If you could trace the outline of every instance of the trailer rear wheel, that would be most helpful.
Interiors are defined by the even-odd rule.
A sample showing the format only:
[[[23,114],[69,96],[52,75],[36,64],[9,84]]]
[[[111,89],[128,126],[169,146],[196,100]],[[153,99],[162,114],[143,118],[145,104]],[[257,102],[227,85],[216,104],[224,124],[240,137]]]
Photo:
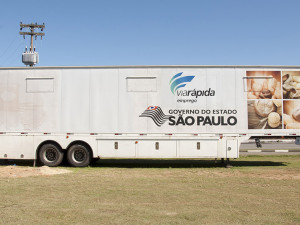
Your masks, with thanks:
[[[61,164],[63,157],[64,154],[61,148],[58,146],[54,144],[46,144],[42,146],[39,152],[38,158],[39,156],[39,161],[44,165],[51,167],[55,167]]]
[[[91,154],[89,150],[85,145],[80,144],[77,144],[73,145],[68,149],[67,156],[68,161],[70,165],[77,167],[84,167],[89,165],[91,161]]]

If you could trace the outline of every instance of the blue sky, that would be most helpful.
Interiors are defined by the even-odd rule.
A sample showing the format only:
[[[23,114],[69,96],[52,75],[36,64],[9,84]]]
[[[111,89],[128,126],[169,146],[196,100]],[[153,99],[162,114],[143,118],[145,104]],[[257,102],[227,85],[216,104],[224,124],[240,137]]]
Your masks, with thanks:
[[[300,0],[290,0],[281,1],[275,0],[253,0],[249,1],[237,0],[187,0],[183,1],[171,0],[122,0],[99,1],[55,0],[21,0],[1,1],[0,18],[0,67],[23,66],[21,62],[21,55],[26,45],[30,45],[28,36],[25,41],[18,33],[20,20],[24,23],[38,22],[47,25],[45,30],[46,36],[41,42],[40,38],[34,43],[40,55],[40,66],[121,65],[299,65],[300,59]]]

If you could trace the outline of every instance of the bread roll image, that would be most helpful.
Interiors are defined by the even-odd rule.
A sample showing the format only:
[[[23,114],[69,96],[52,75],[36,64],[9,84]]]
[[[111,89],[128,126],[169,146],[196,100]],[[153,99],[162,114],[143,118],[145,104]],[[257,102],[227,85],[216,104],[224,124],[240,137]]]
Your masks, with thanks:
[[[299,81],[300,83],[300,76],[298,75],[293,75],[292,78],[293,81],[298,83]]]
[[[278,82],[277,81],[275,89],[281,90],[281,84],[282,83]]]
[[[276,112],[271,112],[268,116],[268,123],[271,128],[275,128],[279,126],[281,122],[281,120],[280,115]]]
[[[285,96],[289,93],[287,91],[283,89],[283,96]]]
[[[292,76],[290,74],[286,74],[282,76],[282,81],[283,83],[287,83],[292,82]]]
[[[300,123],[296,123],[298,122],[294,123],[291,123],[286,125],[286,129],[300,129]]]
[[[263,81],[263,86],[262,90],[265,90],[263,89],[268,90],[268,83],[270,79],[262,79]]]
[[[268,79],[268,82],[267,89],[270,90],[270,91],[272,94],[273,95],[275,91],[277,83],[278,82],[274,79]]]
[[[247,97],[249,99],[258,99],[258,97],[252,92],[248,92]]]
[[[291,84],[293,83],[284,83],[282,86],[284,90],[289,91],[293,89],[295,89],[295,87]]]
[[[293,117],[287,114],[283,114],[283,121],[284,125],[295,123],[297,122],[292,118]]]
[[[298,90],[300,90],[300,83],[297,83],[298,84],[294,87]]]
[[[282,80],[283,84],[289,77],[289,74],[286,74],[282,75]]]
[[[300,92],[298,92],[298,90],[294,88],[292,88],[289,92],[288,98],[289,97],[291,99],[299,99],[300,97]]]
[[[282,115],[282,106],[279,107],[278,106],[276,111],[281,117]]]
[[[276,111],[276,107],[273,102],[272,100],[259,100],[254,102],[254,107],[256,114],[262,117],[266,117],[272,112]]]
[[[254,92],[258,92],[258,93],[262,91],[264,82],[264,79],[258,79],[254,80],[253,78],[252,83],[252,88],[251,88]]]
[[[283,98],[286,99],[300,99],[300,75],[299,71],[292,71],[285,74],[282,76],[282,80]]]
[[[272,98],[272,94],[270,90],[265,89],[263,90],[262,90],[259,96],[261,99],[271,99]]]
[[[277,107],[281,107],[282,105],[282,101],[280,100],[273,100],[273,102],[276,106]]]
[[[292,114],[295,109],[300,107],[300,104],[299,106],[294,104],[296,103],[294,102],[298,102],[299,101],[290,100],[286,100],[288,101],[283,101],[283,112],[286,114],[290,115],[292,118]]]
[[[300,108],[298,108],[294,110],[292,114],[293,119],[294,119],[299,122],[300,122]]]
[[[253,92],[257,99],[259,99],[260,92]]]
[[[282,98],[280,89],[276,89],[274,93],[275,99],[281,99]]]

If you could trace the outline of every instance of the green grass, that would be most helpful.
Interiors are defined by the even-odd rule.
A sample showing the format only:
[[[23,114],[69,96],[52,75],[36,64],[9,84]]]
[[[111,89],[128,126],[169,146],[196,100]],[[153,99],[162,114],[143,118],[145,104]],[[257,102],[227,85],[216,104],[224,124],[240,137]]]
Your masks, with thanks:
[[[190,160],[104,160],[99,162],[92,167],[84,168],[72,168],[66,167],[74,172],[61,175],[20,178],[0,178],[0,224],[300,224],[300,156],[247,156],[232,162],[233,168],[227,170],[210,160],[202,161]]]

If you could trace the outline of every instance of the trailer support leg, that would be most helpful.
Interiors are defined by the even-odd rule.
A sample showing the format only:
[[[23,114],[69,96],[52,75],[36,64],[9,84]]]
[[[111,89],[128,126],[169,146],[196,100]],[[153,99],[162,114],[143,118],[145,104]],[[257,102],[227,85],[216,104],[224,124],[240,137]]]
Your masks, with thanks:
[[[262,148],[262,146],[259,138],[256,138],[255,141],[257,149],[258,148]]]
[[[224,164],[224,158],[221,158],[221,164]]]
[[[228,157],[226,160],[225,168],[232,168],[232,164],[231,166],[230,161]]]
[[[36,159],[34,159],[33,166],[34,167],[36,167]]]

